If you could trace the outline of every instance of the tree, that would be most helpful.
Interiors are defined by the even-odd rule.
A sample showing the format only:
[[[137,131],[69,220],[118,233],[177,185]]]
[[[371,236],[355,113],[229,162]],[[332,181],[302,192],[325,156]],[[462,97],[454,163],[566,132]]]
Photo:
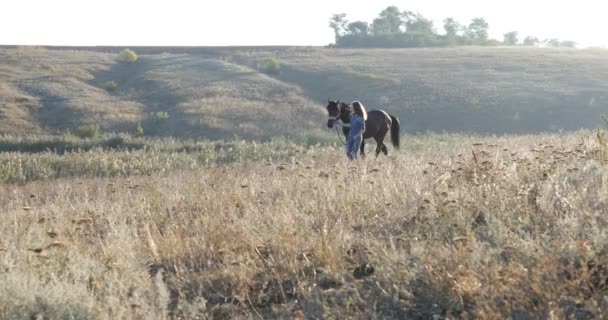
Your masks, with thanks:
[[[518,33],[517,31],[513,31],[504,34],[504,44],[507,45],[513,46],[517,44],[519,42],[518,37]]]
[[[485,19],[481,18],[474,18],[469,25],[467,31],[467,35],[472,38],[475,39],[484,41],[488,39],[488,32],[489,26]]]
[[[403,11],[403,18],[405,21],[406,30],[408,31],[416,32],[425,33],[429,34],[434,33],[434,25],[432,20],[426,18],[418,13],[414,13],[410,11]]]
[[[344,13],[340,13],[342,14],[334,14],[331,16],[329,26],[334,30],[336,43],[338,42],[339,38],[343,35],[347,25],[348,21],[346,18],[347,15]]]
[[[559,47],[561,43],[559,39],[555,38],[551,39],[548,39],[544,40],[544,42],[547,46],[554,47]]]
[[[457,35],[459,31],[463,29],[462,25],[452,18],[446,18],[444,21],[444,26],[443,26],[446,33],[446,35],[453,37]]]
[[[352,22],[347,25],[347,30],[349,34],[356,35],[365,35],[369,34],[369,32],[370,28],[368,23],[363,21],[354,21],[356,22]]]
[[[381,18],[378,18],[374,19],[371,26],[372,32],[375,35],[379,35],[390,34],[391,32],[391,28],[390,23],[386,20]]]
[[[372,27],[374,34],[395,34],[401,32],[401,27],[403,24],[403,16],[401,12],[398,7],[394,6],[389,6],[380,13],[378,18],[373,20]]]
[[[573,41],[562,41],[560,44],[561,47],[574,48],[576,47],[577,43]]]
[[[540,42],[540,40],[536,37],[529,36],[524,39],[523,44],[526,46],[535,46],[539,44]]]

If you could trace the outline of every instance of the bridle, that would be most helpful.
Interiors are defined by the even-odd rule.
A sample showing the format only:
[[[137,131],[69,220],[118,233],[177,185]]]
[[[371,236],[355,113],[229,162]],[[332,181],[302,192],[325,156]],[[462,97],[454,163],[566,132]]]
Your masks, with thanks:
[[[348,106],[348,105],[344,103],[336,102],[336,105],[338,109],[338,114],[334,116],[328,116],[328,120],[334,120],[336,124],[337,124],[343,127],[350,127],[350,123],[344,123],[341,119],[342,114],[344,110],[343,109],[344,106]]]
[[[349,127],[352,125],[349,123],[345,123],[341,120],[340,115],[338,116],[330,116],[329,115],[328,120],[335,120],[334,125],[338,125],[344,127]]]
[[[336,133],[340,141],[343,145],[346,145],[346,141],[344,141],[342,136],[339,131],[339,127],[349,127],[352,125],[349,123],[344,123],[341,119],[341,117],[343,110],[340,105],[338,107],[339,111],[338,115],[334,116],[328,116],[328,121],[330,120],[334,120],[334,125]]]

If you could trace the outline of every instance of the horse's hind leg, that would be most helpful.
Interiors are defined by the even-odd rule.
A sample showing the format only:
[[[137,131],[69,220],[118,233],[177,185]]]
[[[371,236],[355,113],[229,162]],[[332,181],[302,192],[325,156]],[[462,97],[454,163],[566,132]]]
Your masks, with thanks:
[[[376,139],[376,158],[378,158],[378,156],[382,150],[382,141],[378,141],[378,139]]]
[[[378,156],[380,152],[384,153],[387,157],[388,155],[388,151],[386,146],[383,142],[384,139],[390,128],[390,124],[386,124],[388,125],[375,137],[374,137],[377,143],[376,156]]]
[[[386,156],[388,156],[388,150],[386,146],[382,141],[377,147],[376,150],[376,158],[381,152]]]
[[[375,138],[377,145],[375,152],[376,154],[376,158],[383,150],[382,148],[383,144],[383,139],[380,139],[376,137]]]
[[[376,157],[378,157],[378,156],[381,152],[382,149],[381,149],[380,145],[377,145],[376,150]]]

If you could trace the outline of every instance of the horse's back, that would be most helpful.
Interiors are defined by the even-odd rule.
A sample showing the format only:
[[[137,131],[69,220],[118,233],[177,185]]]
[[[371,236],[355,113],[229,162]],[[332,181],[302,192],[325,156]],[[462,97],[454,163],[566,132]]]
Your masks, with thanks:
[[[368,117],[366,121],[366,130],[364,134],[364,139],[366,139],[379,136],[383,137],[390,128],[391,124],[391,120],[389,115],[383,110],[375,109],[376,110],[371,110],[367,113]]]
[[[391,119],[387,112],[383,110],[379,109],[375,109],[368,112],[368,121],[379,122],[379,123],[386,122],[390,125],[391,123]]]

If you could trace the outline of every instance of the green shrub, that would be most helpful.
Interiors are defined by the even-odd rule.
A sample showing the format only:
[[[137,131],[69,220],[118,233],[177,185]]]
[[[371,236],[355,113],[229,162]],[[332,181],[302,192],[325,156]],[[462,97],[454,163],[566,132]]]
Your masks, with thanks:
[[[170,118],[169,113],[165,111],[160,111],[156,112],[152,112],[151,114],[151,117],[155,123],[159,124],[164,122]]]
[[[262,70],[265,73],[272,75],[276,75],[280,74],[280,65],[279,61],[275,58],[271,58],[264,60]]]
[[[134,136],[137,137],[142,137],[144,134],[144,129],[140,122],[138,124],[135,130]]]
[[[121,51],[120,55],[120,59],[122,62],[131,63],[135,62],[138,60],[138,56],[133,50],[127,49],[125,49]]]
[[[89,125],[83,125],[78,128],[76,132],[77,136],[83,139],[89,138],[90,139],[94,139],[99,137],[100,135],[100,128],[98,124],[91,124]]]
[[[114,81],[106,81],[104,85],[105,90],[112,92],[116,90],[118,86],[118,84]]]

